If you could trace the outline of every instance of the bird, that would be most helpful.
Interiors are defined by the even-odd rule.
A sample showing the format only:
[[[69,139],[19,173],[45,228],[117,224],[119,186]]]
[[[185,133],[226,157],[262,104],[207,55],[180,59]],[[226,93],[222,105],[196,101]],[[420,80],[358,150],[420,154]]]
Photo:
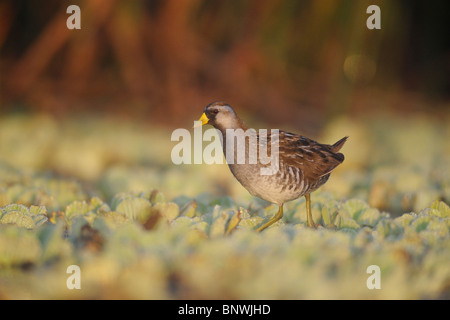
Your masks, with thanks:
[[[283,205],[287,202],[304,196],[306,200],[307,226],[313,228],[318,227],[312,219],[310,194],[327,182],[333,170],[344,161],[344,155],[339,152],[349,137],[347,136],[332,144],[322,144],[304,136],[281,130],[257,131],[246,126],[228,102],[218,101],[211,103],[206,106],[202,115],[194,127],[198,127],[208,124],[213,126],[221,136],[222,148],[229,168],[233,175],[250,194],[279,206],[277,213],[266,222],[259,226],[256,230],[260,232],[272,225],[283,217]],[[262,146],[266,147],[266,153],[271,156],[276,155],[273,159],[277,162],[274,170],[270,174],[266,173],[262,174],[262,170],[270,167],[267,160],[262,161]],[[234,145],[239,138],[242,144],[237,147]],[[238,161],[244,155],[244,161]]]

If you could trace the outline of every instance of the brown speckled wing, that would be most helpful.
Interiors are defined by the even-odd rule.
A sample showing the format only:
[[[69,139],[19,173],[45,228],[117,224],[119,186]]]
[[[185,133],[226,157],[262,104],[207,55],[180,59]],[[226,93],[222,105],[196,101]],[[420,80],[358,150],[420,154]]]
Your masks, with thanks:
[[[313,185],[344,161],[344,154],[333,152],[333,146],[319,143],[306,137],[284,131],[279,131],[279,146],[280,162],[283,162],[287,166],[299,168],[303,173],[304,178],[309,185]],[[340,148],[345,141],[339,141],[339,146]]]

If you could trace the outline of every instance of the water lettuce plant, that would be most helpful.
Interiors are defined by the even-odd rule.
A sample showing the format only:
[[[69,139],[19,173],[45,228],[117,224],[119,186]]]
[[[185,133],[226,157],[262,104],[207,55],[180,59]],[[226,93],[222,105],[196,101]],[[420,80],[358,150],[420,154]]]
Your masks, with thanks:
[[[62,123],[47,117],[8,117],[0,119],[0,297],[5,299],[26,298],[46,298],[215,299],[295,299],[334,298],[381,299],[394,298],[421,299],[450,297],[450,180],[448,143],[450,131],[433,122],[416,120],[412,123],[373,121],[362,126],[341,118],[330,124],[325,132],[331,136],[351,135],[342,170],[335,171],[333,180],[313,196],[312,217],[320,225],[315,231],[306,227],[304,198],[286,204],[284,218],[263,232],[255,233],[255,228],[273,215],[277,207],[252,197],[232,179],[226,166],[174,166],[170,162],[169,134],[158,128],[150,128],[136,122],[135,126],[109,119],[83,120],[69,119]],[[80,266],[82,289],[68,289],[68,266]],[[380,290],[367,287],[369,265],[380,268]],[[423,138],[434,143],[412,149],[405,146]],[[30,141],[29,136],[37,133],[37,142]],[[366,151],[369,139],[374,149]],[[38,150],[33,143],[39,143],[43,148]]]
[[[205,213],[197,212],[196,199],[189,199],[180,210],[178,204],[165,201],[153,202],[139,195],[117,194],[110,206],[96,197],[87,201],[75,201],[58,214],[46,212],[45,207],[29,207],[14,204],[1,208],[0,227],[0,280],[2,297],[21,298],[26,293],[37,298],[73,298],[86,297],[109,298],[288,298],[434,298],[447,296],[450,277],[450,209],[446,203],[437,201],[418,213],[410,213],[394,218],[371,207],[362,200],[354,199],[343,202],[335,199],[330,203],[331,195],[323,195],[324,202],[319,201],[319,221],[322,225],[316,230],[307,229],[305,221],[278,223],[261,234],[255,233],[254,228],[273,212],[272,206],[255,208],[231,208],[228,198],[223,206],[214,203],[206,204]],[[78,292],[71,291],[65,285],[66,274],[63,269],[72,264],[79,265],[83,273],[83,289]],[[382,289],[374,291],[366,287],[367,267],[375,264],[381,268]],[[56,287],[42,289],[35,280],[29,279],[29,272],[41,274],[45,279],[55,277],[50,283]],[[295,210],[290,219],[304,216]],[[32,281],[31,291],[26,281]]]

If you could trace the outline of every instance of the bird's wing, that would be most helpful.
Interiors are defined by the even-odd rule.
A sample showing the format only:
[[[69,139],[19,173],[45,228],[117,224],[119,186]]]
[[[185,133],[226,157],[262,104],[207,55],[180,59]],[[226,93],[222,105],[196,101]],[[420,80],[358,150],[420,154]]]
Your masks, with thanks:
[[[302,171],[305,178],[309,183],[312,183],[329,173],[341,163],[343,162],[345,156],[341,153],[334,153],[331,145],[321,144],[306,137],[283,131],[279,131],[279,150],[280,162],[282,161],[285,165],[298,168]]]

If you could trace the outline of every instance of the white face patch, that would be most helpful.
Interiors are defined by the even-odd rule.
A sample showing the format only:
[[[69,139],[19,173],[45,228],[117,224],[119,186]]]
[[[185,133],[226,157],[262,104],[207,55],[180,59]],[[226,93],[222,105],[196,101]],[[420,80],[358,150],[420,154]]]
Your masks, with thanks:
[[[233,129],[238,128],[237,116],[231,108],[232,107],[226,106],[219,106],[215,107],[219,110],[215,118],[215,123],[225,128],[228,128]]]
[[[235,128],[236,126],[236,117],[228,112],[220,112],[216,115],[215,120],[215,122],[219,125],[225,128]]]

